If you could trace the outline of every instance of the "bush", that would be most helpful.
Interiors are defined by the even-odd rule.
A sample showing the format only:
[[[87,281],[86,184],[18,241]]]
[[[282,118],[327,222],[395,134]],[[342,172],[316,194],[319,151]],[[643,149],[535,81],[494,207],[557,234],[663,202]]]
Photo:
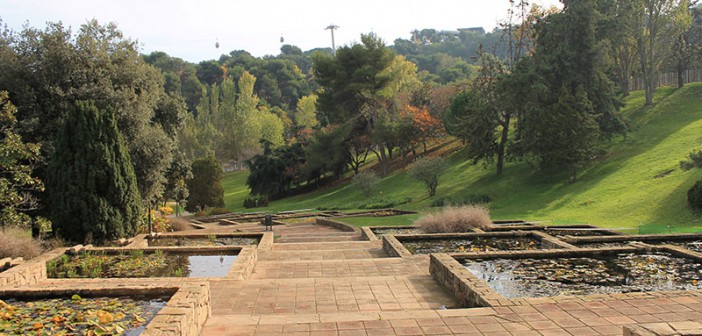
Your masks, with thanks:
[[[427,159],[423,158],[416,161],[409,166],[409,176],[414,179],[424,183],[426,187],[430,197],[435,195],[439,180],[439,176],[446,170],[447,166],[445,160],[439,157]]]
[[[243,204],[244,208],[249,208],[264,207],[268,206],[268,200],[263,196],[250,196],[245,199]]]
[[[412,198],[406,198],[402,199],[378,200],[373,199],[366,203],[360,205],[356,208],[361,209],[379,209],[392,208],[404,204],[412,202]]]
[[[370,197],[377,185],[380,179],[373,171],[367,170],[360,173],[353,177],[352,185],[356,188],[366,197]]]
[[[457,206],[466,205],[487,204],[491,202],[492,200],[490,196],[486,194],[472,194],[466,197],[455,198],[451,197],[443,197],[436,200],[431,203],[431,207]]]
[[[41,241],[32,238],[28,231],[14,228],[8,228],[0,232],[0,259],[7,258],[7,257],[12,258],[22,257],[26,260],[32,259],[42,253]]]
[[[182,218],[170,218],[168,222],[168,223],[170,227],[170,231],[185,231],[190,230],[193,228],[192,227],[188,221]]]
[[[480,205],[467,205],[459,207],[448,206],[444,208],[439,212],[427,215],[418,219],[415,223],[424,231],[428,233],[442,233],[465,232],[470,232],[474,228],[485,228],[492,224],[487,207]]]
[[[405,204],[412,202],[414,200],[408,197],[401,199],[372,199],[368,201],[364,202],[360,202],[348,203],[342,206],[336,205],[332,205],[325,207],[317,207],[317,210],[323,211],[338,210],[363,209],[369,210],[378,209],[393,208]]]
[[[219,215],[232,213],[231,212],[229,209],[217,207],[212,207],[214,208],[209,208],[205,210],[205,215],[208,216]]]
[[[702,210],[702,180],[695,182],[692,188],[689,189],[687,195],[688,201],[688,205],[693,209],[698,210]]]

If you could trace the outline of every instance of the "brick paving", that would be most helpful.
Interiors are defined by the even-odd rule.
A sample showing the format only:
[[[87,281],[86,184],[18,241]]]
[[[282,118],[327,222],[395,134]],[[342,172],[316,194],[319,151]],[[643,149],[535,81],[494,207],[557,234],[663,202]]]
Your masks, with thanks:
[[[565,299],[555,298],[524,299],[516,306],[452,309],[457,303],[428,273],[428,257],[390,258],[384,253],[379,242],[349,241],[349,233],[340,234],[338,241],[332,243],[334,233],[327,230],[313,234],[314,226],[303,224],[295,232],[295,225],[275,228],[276,233],[295,241],[307,235],[309,242],[282,243],[283,238],[278,239],[270,251],[259,251],[258,261],[250,278],[242,281],[219,280],[211,282],[212,300],[212,313],[200,335],[420,335],[555,336],[622,335],[624,326],[659,322],[688,323],[702,320],[702,295],[701,291],[657,293],[634,295],[604,295]]]
[[[427,264],[423,268],[415,262],[398,258],[370,258],[369,259],[337,260],[305,261],[260,261],[258,262],[250,279],[276,279],[299,278],[324,278],[333,277],[337,278],[348,277],[391,276],[418,275],[426,274]]]

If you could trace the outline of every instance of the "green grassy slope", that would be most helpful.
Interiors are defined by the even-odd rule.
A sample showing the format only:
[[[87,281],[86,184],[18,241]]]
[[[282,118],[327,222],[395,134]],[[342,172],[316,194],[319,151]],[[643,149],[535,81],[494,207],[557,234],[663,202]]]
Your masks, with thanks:
[[[495,176],[493,166],[473,165],[458,153],[450,156],[451,168],[442,176],[437,195],[430,199],[420,184],[408,178],[406,172],[399,172],[385,178],[380,183],[377,198],[391,199],[412,198],[413,202],[399,207],[405,209],[427,211],[434,198],[485,193],[492,197],[491,212],[495,218],[522,218],[536,220],[551,220],[557,223],[587,223],[616,228],[635,228],[644,223],[649,231],[672,224],[677,231],[702,230],[699,219],[686,208],[686,192],[694,182],[702,178],[702,169],[684,172],[678,166],[680,160],[684,159],[691,149],[702,145],[702,84],[693,84],[682,89],[662,88],[656,92],[656,104],[650,108],[643,107],[643,94],[637,91],[629,97],[623,112],[631,127],[631,132],[606,144],[608,154],[582,172],[577,182],[570,184],[562,172],[538,170],[524,162],[507,164],[503,176]],[[271,202],[270,210],[277,210],[340,206],[364,201],[364,196],[347,185]],[[244,185],[245,173],[227,173],[225,180],[225,199],[229,209],[240,210],[246,191]]]

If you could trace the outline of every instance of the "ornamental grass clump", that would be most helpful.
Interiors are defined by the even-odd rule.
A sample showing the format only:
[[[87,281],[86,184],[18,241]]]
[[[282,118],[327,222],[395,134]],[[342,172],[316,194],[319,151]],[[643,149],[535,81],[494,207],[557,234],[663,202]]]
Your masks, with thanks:
[[[464,206],[456,207],[449,206],[436,213],[429,214],[418,219],[414,224],[418,226],[426,233],[447,233],[470,232],[475,228],[485,228],[492,224],[487,207],[480,205],[468,205]]]
[[[21,257],[27,260],[31,259],[42,253],[41,241],[32,238],[28,232],[17,228],[5,228],[4,230],[0,230],[0,259],[7,258],[5,257],[14,258]]]

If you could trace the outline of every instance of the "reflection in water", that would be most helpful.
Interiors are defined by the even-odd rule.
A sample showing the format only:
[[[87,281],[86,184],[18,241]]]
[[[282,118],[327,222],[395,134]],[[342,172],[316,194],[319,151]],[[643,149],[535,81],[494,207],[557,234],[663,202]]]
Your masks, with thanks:
[[[221,256],[187,256],[188,261],[189,277],[193,278],[208,277],[225,277],[237,257],[236,255],[223,255]]]
[[[700,289],[702,285],[699,281],[702,277],[702,264],[698,261],[688,258],[676,257],[664,252],[654,253],[625,253],[604,257],[553,258],[549,259],[502,259],[465,261],[464,266],[479,278],[483,279],[496,291],[508,298],[527,297],[547,297],[563,295],[580,295],[650,291]]]

